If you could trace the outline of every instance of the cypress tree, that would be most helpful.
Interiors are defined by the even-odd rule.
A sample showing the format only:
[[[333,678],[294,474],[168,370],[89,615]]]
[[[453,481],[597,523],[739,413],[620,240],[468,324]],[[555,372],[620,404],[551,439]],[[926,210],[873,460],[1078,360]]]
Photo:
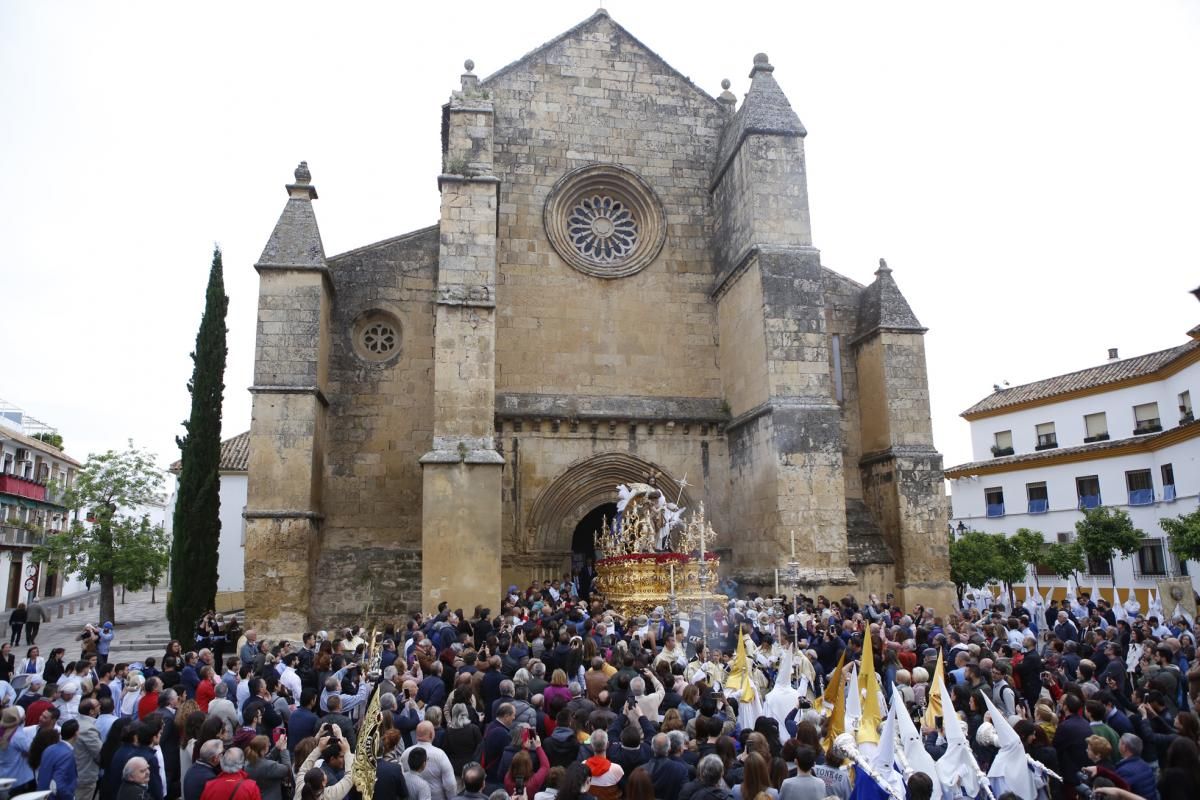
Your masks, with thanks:
[[[217,570],[220,530],[219,463],[220,459],[223,380],[226,363],[226,318],[228,299],[224,292],[222,258],[220,248],[215,246],[206,294],[206,304],[191,357],[195,367],[188,388],[192,398],[190,417],[184,424],[187,435],[177,438],[182,460],[173,525],[174,536],[171,554],[171,593],[168,605],[168,618],[172,638],[189,642],[199,617],[214,604],[218,575]]]

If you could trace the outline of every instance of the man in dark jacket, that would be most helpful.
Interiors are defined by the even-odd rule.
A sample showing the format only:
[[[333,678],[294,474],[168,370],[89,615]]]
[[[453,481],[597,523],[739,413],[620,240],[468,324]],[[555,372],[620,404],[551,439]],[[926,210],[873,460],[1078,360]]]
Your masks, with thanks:
[[[1062,700],[1065,717],[1057,727],[1053,741],[1054,748],[1059,755],[1062,775],[1067,786],[1075,786],[1079,784],[1079,771],[1090,762],[1087,755],[1087,738],[1092,735],[1092,727],[1082,715],[1083,702],[1076,694],[1065,694]]]
[[[674,760],[670,757],[670,739],[667,733],[658,733],[651,740],[652,757],[645,766],[654,786],[654,795],[661,800],[677,800],[681,787],[689,781],[691,771],[685,762]]]
[[[571,712],[564,707],[559,713],[556,719],[556,726],[551,735],[542,740],[542,746],[552,767],[557,766],[567,767],[578,760],[579,750],[579,744],[575,732],[571,726]]]
[[[1130,790],[1146,800],[1158,800],[1157,786],[1154,771],[1142,757],[1143,744],[1141,739],[1133,733],[1127,733],[1120,736],[1118,748],[1121,759],[1116,766],[1116,773],[1129,784]]]
[[[189,769],[184,777],[182,790],[183,800],[199,800],[207,783],[217,777],[219,773],[219,761],[224,749],[222,741],[218,738],[204,743],[200,750],[199,757]]]
[[[409,797],[404,771],[400,764],[384,759],[378,759],[376,766],[376,776],[373,797],[377,800],[404,800]]]
[[[503,776],[500,772],[504,752],[510,743],[511,737],[510,729],[515,721],[515,709],[510,703],[501,703],[497,710],[496,718],[488,727],[485,733],[482,745],[482,760],[487,776],[488,786],[501,785]]]
[[[289,717],[287,725],[287,737],[289,753],[294,754],[296,744],[306,737],[315,736],[320,723],[315,710],[318,698],[318,692],[313,688],[305,688],[302,692],[298,706]]]
[[[178,693],[172,689],[161,691],[158,698],[158,712],[163,718],[163,725],[160,741],[160,748],[162,752],[167,780],[165,795],[168,800],[176,800],[180,795],[181,768],[180,757],[180,744],[176,724],[176,709],[178,705]]]

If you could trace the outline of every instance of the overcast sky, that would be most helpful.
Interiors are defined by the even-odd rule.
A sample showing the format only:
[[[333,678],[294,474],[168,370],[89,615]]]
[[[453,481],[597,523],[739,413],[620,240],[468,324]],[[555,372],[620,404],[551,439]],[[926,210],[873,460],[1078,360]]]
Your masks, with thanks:
[[[484,77],[592,14],[595,1],[404,3],[329,2],[85,3],[0,0],[0,236],[5,260],[0,285],[0,395],[58,428],[77,458],[134,440],[169,463],[190,402],[185,388],[213,242],[223,247],[230,307],[224,436],[249,427],[257,277],[252,268],[286,200],[284,187],[298,161],[307,158],[320,194],[316,209],[328,255],[437,222],[440,110],[469,56]],[[1200,2],[961,3],[723,3],[608,0],[612,17],[712,95],[727,76],[740,99],[755,52],[768,52],[777,78],[805,125],[814,239],[827,266],[866,283],[882,255],[925,326],[936,442],[948,465],[970,459],[967,424],[957,415],[1001,381],[1024,382],[1100,363],[1111,346],[1128,356],[1177,345],[1200,319],[1200,306],[1187,292],[1200,283]]]

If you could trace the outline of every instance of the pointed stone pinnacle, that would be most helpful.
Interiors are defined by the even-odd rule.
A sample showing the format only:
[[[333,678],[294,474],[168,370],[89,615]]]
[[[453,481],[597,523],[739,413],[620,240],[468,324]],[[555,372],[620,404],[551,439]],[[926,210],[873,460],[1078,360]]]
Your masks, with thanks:
[[[878,275],[887,274],[891,274],[892,271],[884,258],[879,258],[879,267],[875,274]]]
[[[311,172],[310,172],[306,161],[301,161],[294,172],[295,182],[302,185],[311,183]]]

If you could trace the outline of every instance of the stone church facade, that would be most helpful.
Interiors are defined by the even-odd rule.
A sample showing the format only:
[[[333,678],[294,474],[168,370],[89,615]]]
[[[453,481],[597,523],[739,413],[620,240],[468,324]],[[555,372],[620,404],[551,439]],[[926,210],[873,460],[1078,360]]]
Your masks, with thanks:
[[[441,215],[437,225],[327,258],[314,214],[315,188],[303,163],[259,263],[260,287],[246,517],[246,607],[250,624],[279,633],[437,605],[495,607],[503,585],[563,574],[580,555],[619,482],[654,482],[691,509],[703,503],[717,532],[723,570],[748,587],[768,587],[788,559],[793,534],[807,591],[890,591],[947,607],[950,597],[942,459],[933,447],[922,327],[884,264],[865,287],[822,266],[811,237],[802,126],[762,54],[754,58],[749,90],[740,105],[727,89],[715,99],[683,77],[602,11],[483,81],[468,68],[442,113]]]

